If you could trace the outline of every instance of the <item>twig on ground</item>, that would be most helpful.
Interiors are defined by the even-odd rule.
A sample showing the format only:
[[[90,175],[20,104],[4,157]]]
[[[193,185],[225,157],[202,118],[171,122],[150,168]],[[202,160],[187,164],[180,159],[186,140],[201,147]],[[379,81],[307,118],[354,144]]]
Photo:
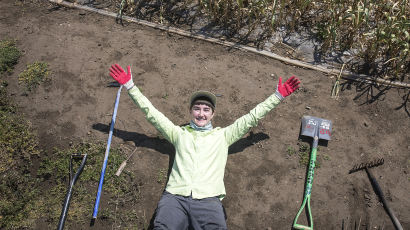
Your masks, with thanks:
[[[339,97],[340,85],[340,81],[341,75],[343,71],[345,65],[344,62],[341,68],[340,72],[332,89],[331,98],[336,99],[336,101]]]
[[[123,161],[118,169],[115,174],[116,176],[120,176],[120,175],[125,167],[127,163],[127,162],[133,155],[136,152],[137,148],[136,146],[134,150],[132,153],[131,153],[125,161]]]

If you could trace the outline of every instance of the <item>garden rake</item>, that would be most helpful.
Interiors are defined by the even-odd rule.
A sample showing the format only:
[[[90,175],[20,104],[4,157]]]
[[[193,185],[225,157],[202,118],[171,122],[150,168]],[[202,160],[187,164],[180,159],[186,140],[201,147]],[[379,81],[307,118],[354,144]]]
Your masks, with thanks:
[[[302,136],[313,137],[313,141],[307,177],[303,203],[302,204],[295,218],[293,225],[293,229],[298,229],[313,230],[313,220],[311,212],[310,203],[310,199],[313,182],[314,169],[315,165],[317,149],[319,139],[330,140],[331,134],[332,122],[328,120],[310,116],[304,116],[302,119],[302,127],[301,134]],[[309,226],[305,226],[297,223],[299,216],[307,203],[307,206]]]
[[[384,195],[377,181],[373,175],[370,170],[370,168],[376,167],[381,165],[384,164],[384,160],[385,159],[381,158],[367,163],[362,163],[354,166],[349,172],[349,174],[353,173],[358,171],[365,170],[368,176],[372,186],[375,192],[379,198],[382,203],[384,208],[388,214],[392,221],[394,225],[396,230],[403,230],[403,228],[398,219],[395,215],[390,207],[384,197]]]

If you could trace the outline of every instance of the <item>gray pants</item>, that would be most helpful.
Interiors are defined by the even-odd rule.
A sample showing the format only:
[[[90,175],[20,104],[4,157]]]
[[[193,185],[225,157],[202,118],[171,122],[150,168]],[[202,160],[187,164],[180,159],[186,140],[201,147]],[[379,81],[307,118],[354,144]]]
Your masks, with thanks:
[[[164,191],[156,209],[156,215],[154,221],[154,230],[184,230],[188,229],[201,230],[225,230],[227,229],[225,217],[225,212],[221,202],[218,197],[213,197],[201,199],[193,199],[192,196],[187,197],[178,195],[174,195],[168,192]]]

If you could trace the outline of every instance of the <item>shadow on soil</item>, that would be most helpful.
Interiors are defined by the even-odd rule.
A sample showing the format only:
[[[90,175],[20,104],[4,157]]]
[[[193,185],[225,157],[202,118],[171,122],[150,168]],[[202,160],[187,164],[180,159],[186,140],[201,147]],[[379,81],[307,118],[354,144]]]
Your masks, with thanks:
[[[164,139],[159,137],[151,137],[144,134],[122,130],[114,129],[113,135],[120,138],[124,141],[133,141],[136,147],[144,147],[152,149],[166,155],[170,155],[170,163],[172,163],[174,158],[175,150],[171,143]],[[269,139],[269,136],[263,132],[257,133],[250,132],[248,136],[241,139],[236,142],[229,147],[228,154],[235,154],[241,152],[248,147],[254,145],[263,140]],[[92,125],[92,128],[99,131],[104,132],[108,134],[110,126],[106,124],[99,123]]]
[[[341,91],[345,90],[350,89],[354,86],[357,93],[353,100],[360,101],[359,105],[362,106],[362,105],[371,104],[375,102],[384,100],[387,92],[393,89],[391,86],[379,85],[375,83],[370,84],[367,82],[358,82],[350,80],[345,82],[346,83],[341,84]],[[393,109],[398,110],[404,109],[408,117],[410,117],[410,112],[408,106],[409,101],[410,102],[410,89],[397,89],[399,96],[403,99],[400,105]]]
[[[402,100],[403,100],[401,105],[395,108],[395,110],[397,110],[404,109],[407,115],[410,117],[410,112],[408,106],[408,102],[410,102],[410,90],[409,90],[403,95],[402,96]]]

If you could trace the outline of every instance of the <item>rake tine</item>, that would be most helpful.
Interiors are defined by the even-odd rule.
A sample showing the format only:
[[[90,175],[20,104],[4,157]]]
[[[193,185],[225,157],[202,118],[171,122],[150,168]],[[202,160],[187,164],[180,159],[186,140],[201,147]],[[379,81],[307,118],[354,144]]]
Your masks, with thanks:
[[[362,163],[354,165],[352,169],[349,172],[349,174],[362,170],[367,168],[371,168],[379,166],[384,164],[384,158],[378,158],[380,159],[376,159],[367,163]]]

